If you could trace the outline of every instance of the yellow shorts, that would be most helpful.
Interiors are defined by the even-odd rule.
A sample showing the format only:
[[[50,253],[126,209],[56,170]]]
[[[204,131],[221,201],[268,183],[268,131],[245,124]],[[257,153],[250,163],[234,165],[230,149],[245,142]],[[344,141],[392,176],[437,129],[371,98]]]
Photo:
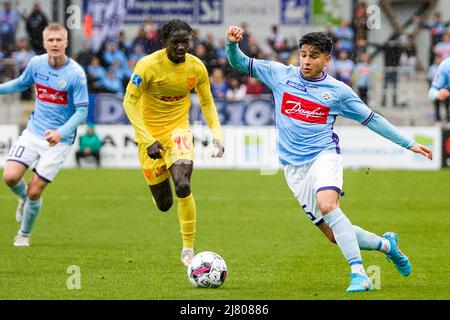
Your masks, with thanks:
[[[144,176],[149,185],[155,185],[160,183],[167,179],[170,175],[169,168],[178,160],[189,160],[193,161],[194,157],[193,138],[192,132],[187,129],[175,129],[172,134],[168,139],[162,139],[158,140],[166,149],[166,151],[161,151],[162,159],[152,159],[148,156],[147,151],[148,144],[138,144],[139,159]]]

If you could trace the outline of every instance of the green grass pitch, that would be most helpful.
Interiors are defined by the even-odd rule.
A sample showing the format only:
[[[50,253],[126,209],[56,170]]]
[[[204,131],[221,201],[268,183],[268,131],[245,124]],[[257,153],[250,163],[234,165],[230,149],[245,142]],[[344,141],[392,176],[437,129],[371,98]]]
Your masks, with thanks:
[[[388,231],[398,231],[402,251],[412,260],[412,274],[403,278],[381,252],[362,251],[365,268],[372,266],[380,271],[380,289],[369,293],[347,294],[345,290],[349,283],[349,268],[338,247],[328,242],[318,229],[311,224],[286,185],[282,172],[271,176],[259,175],[259,171],[219,170],[195,170],[192,179],[192,187],[197,206],[197,232],[196,251],[214,250],[225,258],[230,276],[220,289],[197,289],[192,287],[179,260],[181,246],[176,205],[167,214],[157,211],[151,199],[149,191],[139,170],[62,170],[44,194],[43,209],[36,223],[29,248],[14,248],[11,241],[19,227],[14,217],[17,200],[3,183],[0,187],[0,299],[136,299],[167,300],[296,299],[450,299],[449,267],[450,256],[450,171],[404,171],[364,170],[344,171],[344,197],[341,202],[342,209],[353,223],[378,234]],[[68,268],[74,265],[80,268],[81,288],[69,290],[66,283],[69,277]]]

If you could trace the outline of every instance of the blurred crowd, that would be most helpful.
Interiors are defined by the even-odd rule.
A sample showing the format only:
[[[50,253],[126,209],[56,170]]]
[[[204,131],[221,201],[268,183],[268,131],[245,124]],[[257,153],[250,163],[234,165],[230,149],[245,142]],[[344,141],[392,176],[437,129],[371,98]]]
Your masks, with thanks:
[[[354,7],[351,21],[344,20],[337,26],[327,26],[325,31],[335,41],[335,49],[332,54],[332,61],[327,69],[329,74],[351,86],[359,94],[363,101],[368,102],[375,72],[371,59],[380,50],[384,56],[382,106],[387,104],[387,87],[392,87],[391,105],[395,107],[403,107],[398,103],[397,88],[399,73],[403,73],[408,79],[415,77],[417,65],[417,52],[413,34],[406,34],[382,44],[368,42],[369,29],[367,27],[367,4],[361,0]],[[123,31],[118,34],[117,39],[108,39],[97,53],[92,51],[89,41],[85,41],[80,49],[71,56],[82,65],[88,76],[90,92],[106,92],[123,94],[136,63],[139,59],[161,48],[158,33],[159,24],[149,18],[139,29],[135,37],[129,40]],[[226,58],[225,38],[215,39],[211,33],[201,34],[201,30],[196,30],[192,40],[190,52],[203,61],[209,73],[213,96],[217,99],[231,102],[240,101],[250,94],[270,93],[269,89],[257,80],[241,74],[231,69]],[[21,72],[25,68],[29,60],[36,54],[45,53],[42,44],[42,31],[49,21],[36,2],[30,14],[20,14],[9,2],[5,2],[0,10],[0,58],[12,58]],[[245,31],[240,47],[244,53],[253,58],[274,60],[286,64],[298,65],[298,39],[285,37],[280,31],[278,25],[271,25],[268,37],[262,41],[255,38],[245,22],[240,25]],[[450,23],[442,21],[441,14],[437,11],[428,22],[421,22],[420,17],[414,17],[414,23],[421,28],[428,30],[431,38],[430,61],[426,78],[431,81],[440,62],[450,56],[450,33],[447,28]],[[25,25],[28,37],[16,40],[16,30],[21,20]],[[22,98],[29,98],[25,92]],[[447,112],[447,122],[450,120]]]

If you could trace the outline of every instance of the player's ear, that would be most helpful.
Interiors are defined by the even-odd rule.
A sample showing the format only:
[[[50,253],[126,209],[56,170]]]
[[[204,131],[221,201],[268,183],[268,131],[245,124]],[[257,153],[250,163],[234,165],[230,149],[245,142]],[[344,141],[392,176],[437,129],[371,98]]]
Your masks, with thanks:
[[[326,66],[330,63],[331,59],[331,54],[325,54],[325,66]]]

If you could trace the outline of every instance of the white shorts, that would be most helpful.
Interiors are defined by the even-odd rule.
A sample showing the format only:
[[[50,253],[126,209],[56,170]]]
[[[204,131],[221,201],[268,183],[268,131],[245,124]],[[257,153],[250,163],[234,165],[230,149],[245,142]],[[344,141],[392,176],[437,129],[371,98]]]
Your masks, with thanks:
[[[322,214],[319,209],[316,198],[317,192],[325,190],[336,190],[341,197],[342,193],[343,177],[343,173],[342,158],[340,154],[329,152],[322,152],[315,160],[304,165],[298,166],[287,165],[284,169],[286,181],[288,185],[304,210],[315,225],[320,225],[323,221]]]
[[[51,147],[47,141],[39,138],[25,129],[22,134],[11,149],[8,155],[7,161],[15,161],[23,164],[28,168],[32,168],[35,173],[44,181],[51,182],[62,166],[73,145],[59,143]]]

